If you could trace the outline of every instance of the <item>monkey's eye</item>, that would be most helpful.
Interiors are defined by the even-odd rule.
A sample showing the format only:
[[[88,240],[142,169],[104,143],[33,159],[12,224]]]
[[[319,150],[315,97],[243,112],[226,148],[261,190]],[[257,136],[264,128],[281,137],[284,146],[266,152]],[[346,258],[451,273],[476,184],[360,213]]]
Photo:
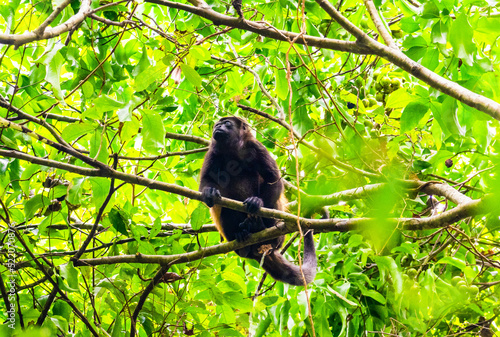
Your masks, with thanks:
[[[225,121],[225,123],[224,123],[226,127],[228,127],[232,126],[232,123],[229,121]]]

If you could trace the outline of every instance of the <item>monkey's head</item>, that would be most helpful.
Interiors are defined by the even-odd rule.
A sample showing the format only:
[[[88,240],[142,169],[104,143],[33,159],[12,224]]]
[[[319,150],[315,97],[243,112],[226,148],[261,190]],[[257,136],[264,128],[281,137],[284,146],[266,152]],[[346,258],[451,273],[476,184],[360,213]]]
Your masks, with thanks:
[[[231,146],[229,148],[240,147],[252,136],[249,131],[249,127],[247,123],[244,119],[236,117],[223,117],[214,125],[212,137],[215,142],[215,145],[220,148],[222,146]]]

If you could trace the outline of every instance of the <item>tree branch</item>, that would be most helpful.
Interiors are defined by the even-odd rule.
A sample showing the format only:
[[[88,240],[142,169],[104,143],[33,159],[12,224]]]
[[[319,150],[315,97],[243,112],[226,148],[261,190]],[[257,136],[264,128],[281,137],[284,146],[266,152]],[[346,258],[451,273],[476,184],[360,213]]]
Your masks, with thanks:
[[[365,7],[366,7],[371,18],[377,30],[385,42],[389,47],[397,50],[398,48],[392,37],[388,31],[387,31],[386,27],[379,16],[379,13],[372,0],[364,0]]]
[[[66,1],[57,8],[54,11],[43,24],[32,32],[27,32],[19,35],[13,34],[0,34],[0,43],[10,45],[14,45],[16,49],[21,45],[35,41],[49,39],[58,36],[75,28],[90,14],[91,8],[90,9],[91,0],[83,0],[79,11],[65,22],[55,27],[45,27],[54,19],[53,14],[58,15],[59,13],[70,1]]]
[[[181,10],[200,16],[211,21],[217,25],[223,25],[253,32],[263,36],[282,41],[291,41],[296,39],[295,43],[315,47],[364,54],[369,54],[372,52],[364,46],[355,42],[347,42],[339,40],[331,39],[300,34],[277,29],[267,24],[254,22],[221,14],[213,10],[207,6],[192,6],[181,3],[164,0],[146,0],[146,2],[152,3]]]
[[[260,232],[253,234],[244,242],[233,241],[200,249],[196,251],[175,255],[145,255],[138,253],[134,255],[127,255],[113,256],[91,259],[80,259],[74,266],[91,266],[122,263],[151,263],[163,265],[185,263],[201,259],[209,256],[228,253],[246,246],[261,242],[287,234],[298,231],[295,220],[294,222],[292,218],[288,225],[281,223],[274,227],[268,228]],[[482,199],[475,200],[458,206],[441,214],[427,218],[418,218],[384,219],[396,227],[402,230],[420,230],[437,228],[446,226],[469,217],[489,212],[495,205],[494,196],[490,195]],[[354,230],[362,230],[371,227],[376,220],[367,218],[343,219],[305,219],[301,218],[301,225],[314,230],[315,233],[324,232],[344,232]]]

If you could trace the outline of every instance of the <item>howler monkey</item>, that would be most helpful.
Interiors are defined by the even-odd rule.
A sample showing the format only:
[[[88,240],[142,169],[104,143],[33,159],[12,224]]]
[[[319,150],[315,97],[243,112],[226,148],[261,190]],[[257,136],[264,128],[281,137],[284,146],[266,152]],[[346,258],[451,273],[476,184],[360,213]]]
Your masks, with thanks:
[[[226,117],[219,120],[214,126],[211,144],[205,157],[201,173],[200,190],[202,194],[203,201],[209,206],[212,217],[220,233],[229,241],[235,240],[244,241],[251,234],[275,225],[278,220],[267,218],[261,218],[253,215],[262,207],[284,210],[286,200],[283,194],[283,183],[276,163],[267,150],[252,134],[245,120],[237,117]],[[286,260],[279,252],[284,240],[284,235],[277,238],[235,250],[239,256],[254,259],[260,262],[264,254],[263,267],[274,279],[294,285],[303,285],[304,281],[300,268]],[[317,263],[312,231],[308,231],[304,238],[304,262],[302,266],[302,270],[306,283],[311,283],[315,276]],[[222,207],[214,204],[215,200],[221,196],[241,201],[246,205],[249,214]]]

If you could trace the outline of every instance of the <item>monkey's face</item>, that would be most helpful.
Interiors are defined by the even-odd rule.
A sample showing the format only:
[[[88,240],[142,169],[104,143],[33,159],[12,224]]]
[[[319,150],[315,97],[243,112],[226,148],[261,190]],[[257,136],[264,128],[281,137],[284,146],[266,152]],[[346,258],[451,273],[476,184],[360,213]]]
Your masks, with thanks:
[[[231,144],[235,142],[239,142],[241,140],[240,131],[243,126],[239,123],[237,119],[234,119],[230,117],[228,118],[223,118],[216,123],[214,127],[212,136],[215,141],[220,144]]]

